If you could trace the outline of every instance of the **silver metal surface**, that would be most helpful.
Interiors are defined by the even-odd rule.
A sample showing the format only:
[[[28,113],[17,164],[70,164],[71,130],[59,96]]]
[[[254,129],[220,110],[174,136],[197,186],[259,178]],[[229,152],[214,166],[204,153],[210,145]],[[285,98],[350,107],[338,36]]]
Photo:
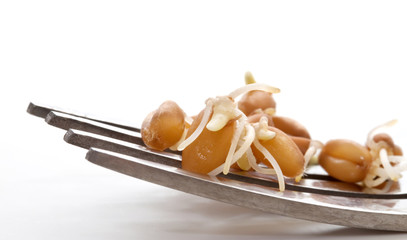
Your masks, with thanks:
[[[64,138],[66,142],[89,150],[85,157],[91,162],[106,168],[147,181],[189,193],[228,203],[282,215],[314,221],[360,228],[364,228],[380,230],[407,231],[407,179],[403,178],[397,183],[390,184],[385,192],[371,193],[356,185],[338,182],[327,176],[319,167],[311,168],[305,178],[299,184],[287,179],[287,190],[280,193],[274,176],[266,176],[251,172],[233,172],[227,175],[220,175],[212,178],[208,176],[191,173],[181,169],[181,155],[177,152],[162,152],[152,151],[145,147],[140,139],[139,129],[128,127],[124,129],[119,127],[113,123],[91,119],[59,110],[54,112],[52,108],[39,106],[31,103],[27,110],[31,114],[45,118],[48,123],[56,127],[68,130]]]
[[[171,153],[155,151],[149,149],[143,146],[133,144],[119,140],[79,130],[71,129],[64,136],[65,141],[76,146],[88,149],[92,147],[119,153],[138,158],[180,168],[181,168],[181,156],[176,153]],[[365,198],[386,199],[407,198],[407,195],[399,192],[397,188],[385,193],[377,194],[379,193],[371,194],[363,192],[363,189],[356,185],[335,181],[325,175],[310,174],[301,181],[297,183],[291,179],[287,179],[286,184],[286,189],[289,190],[320,194],[333,196],[352,197]],[[262,186],[276,188],[278,187],[275,176],[267,176],[249,171],[233,171],[227,175],[220,174],[221,177]]]
[[[384,200],[337,197],[286,190],[282,193],[276,189],[219,177],[213,178],[188,172],[181,169],[116,153],[91,148],[86,157],[91,162],[109,169],[134,177],[170,188],[228,203],[281,215],[314,221],[361,228],[401,231],[407,231],[407,211],[405,203],[400,200]]]
[[[56,127],[61,128],[65,130],[74,129],[81,130],[124,141],[141,145],[145,145],[141,139],[141,136],[139,132],[129,130],[114,126],[110,124],[103,123],[92,120],[82,118],[63,113],[51,111],[45,117],[45,121],[49,124]]]
[[[69,111],[61,109],[57,107],[42,105],[37,104],[30,102],[27,108],[27,112],[35,116],[45,119],[48,114],[52,111],[58,113],[63,113],[68,114],[72,116],[76,116],[87,119],[97,122],[102,123],[113,126],[118,127],[122,129],[126,129],[132,131],[138,132],[141,131],[137,128],[131,126],[123,125],[125,124],[114,123],[98,119],[97,117],[93,117],[87,116],[85,118],[85,114],[81,113],[77,113],[73,111]]]

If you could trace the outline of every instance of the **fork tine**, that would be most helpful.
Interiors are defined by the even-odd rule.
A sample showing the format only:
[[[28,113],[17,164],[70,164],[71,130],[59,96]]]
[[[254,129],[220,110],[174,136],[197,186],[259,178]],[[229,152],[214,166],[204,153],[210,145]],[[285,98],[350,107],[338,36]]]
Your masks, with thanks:
[[[181,168],[181,158],[179,155],[171,153],[155,151],[148,149],[145,147],[123,141],[78,130],[71,129],[64,135],[64,140],[69,143],[86,149],[92,148],[96,148],[118,153],[174,167]],[[345,191],[341,191],[301,185],[287,182],[286,187],[287,190],[304,192],[335,196],[364,198],[385,199],[407,198],[407,194],[371,194],[359,192]],[[278,188],[278,185],[275,179],[263,179],[246,171],[245,174],[243,174],[232,172],[226,175],[220,174],[219,177],[225,178],[247,183],[255,184],[266,187]]]
[[[179,168],[181,167],[181,159],[179,155],[173,153],[153,151],[147,149],[143,146],[141,146],[120,140],[98,135],[83,131],[73,129],[69,129],[63,138],[66,142],[79,147],[87,149],[92,148],[97,148],[130,156],[162,164]]]
[[[114,139],[120,140],[122,141],[140,145],[141,146],[145,146],[140,133],[132,131],[118,127],[108,124],[98,122],[88,119],[81,117],[74,116],[67,114],[52,111],[45,117],[45,121],[49,124],[55,127],[60,128],[65,130],[74,129],[96,134]],[[180,154],[180,152],[168,150],[164,151],[176,154]]]
[[[139,128],[129,126],[121,124],[114,123],[94,118],[91,118],[79,113],[73,113],[68,111],[53,107],[42,105],[37,104],[30,102],[27,108],[27,112],[32,115],[45,119],[46,117],[51,111],[56,112],[62,113],[73,116],[82,118],[109,125],[136,132],[140,132]]]
[[[46,122],[51,125],[65,130],[71,129],[71,128],[84,131],[101,135],[113,138],[120,140],[137,144],[144,145],[139,132],[132,131],[118,127],[113,126],[109,124],[103,123],[98,122],[81,117],[74,116],[58,112],[51,111],[45,118]]]
[[[229,179],[199,175],[167,166],[120,154],[98,149],[91,148],[86,155],[86,159],[91,162],[100,166],[134,177],[150,182],[188,193],[232,204],[276,214],[308,220],[353,227],[398,231],[406,231],[407,227],[405,223],[407,220],[407,215],[391,211],[386,212],[376,209],[365,211],[361,210],[361,206],[367,203],[363,201],[347,202],[347,198],[340,198],[343,206],[320,202],[311,198],[305,201],[306,193],[286,191],[282,193],[277,190],[268,189],[267,191],[252,184],[246,184],[242,187],[241,182]],[[380,222],[371,220],[380,218]],[[349,207],[343,208],[347,203]]]

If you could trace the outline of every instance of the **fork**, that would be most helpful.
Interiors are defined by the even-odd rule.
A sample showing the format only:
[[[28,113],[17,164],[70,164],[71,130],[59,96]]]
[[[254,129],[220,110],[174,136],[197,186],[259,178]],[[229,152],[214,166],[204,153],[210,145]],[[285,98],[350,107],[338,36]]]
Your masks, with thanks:
[[[30,103],[27,109],[28,113],[45,119],[48,124],[65,130],[64,140],[68,143],[88,150],[85,158],[95,164],[129,176],[188,193],[232,204],[290,217],[331,224],[360,228],[397,231],[407,231],[407,181],[403,179],[396,183],[390,182],[381,193],[371,193],[357,185],[339,182],[325,174],[319,166],[315,166],[308,169],[303,179],[299,183],[286,178],[286,189],[283,193],[278,190],[277,179],[273,176],[265,176],[254,172],[240,171],[233,171],[226,175],[220,174],[215,177],[193,173],[183,170],[181,166],[182,157],[180,152],[170,151],[161,152],[148,149],[141,139],[140,128],[133,127],[94,118],[90,118],[79,114],[41,105]]]

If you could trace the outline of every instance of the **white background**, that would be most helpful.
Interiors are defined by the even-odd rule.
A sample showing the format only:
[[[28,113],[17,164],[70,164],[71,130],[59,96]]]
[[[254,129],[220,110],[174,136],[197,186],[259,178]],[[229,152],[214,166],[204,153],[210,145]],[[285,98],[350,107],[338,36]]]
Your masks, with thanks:
[[[206,98],[228,93],[243,84],[244,72],[251,71],[257,80],[281,88],[281,93],[275,96],[278,114],[293,117],[307,126],[313,137],[324,142],[333,138],[347,138],[364,143],[367,132],[377,125],[396,118],[400,121],[390,132],[401,147],[407,148],[407,124],[405,84],[407,77],[407,3],[403,1],[89,1],[17,1],[0,1],[0,108],[1,112],[0,147],[0,239],[155,239],[159,237],[173,239],[269,239],[275,237],[279,239],[339,239],[402,239],[405,234],[352,229],[288,218],[245,209],[193,196],[140,181],[93,165],[84,159],[85,151],[65,143],[62,139],[64,131],[45,125],[44,121],[25,112],[30,101],[72,110],[139,127],[145,115],[167,99],[175,100],[188,114],[193,115],[202,109]]]

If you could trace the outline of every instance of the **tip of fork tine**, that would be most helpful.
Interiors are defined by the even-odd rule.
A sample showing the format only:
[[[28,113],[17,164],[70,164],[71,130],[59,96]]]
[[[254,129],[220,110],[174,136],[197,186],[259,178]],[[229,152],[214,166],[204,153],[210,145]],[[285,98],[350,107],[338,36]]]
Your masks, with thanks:
[[[50,123],[56,115],[55,114],[55,113],[51,111],[52,112],[50,112],[46,115],[44,119],[46,123],[50,124]]]
[[[68,143],[70,143],[72,139],[75,135],[75,133],[70,129],[68,129],[63,138],[64,141]]]
[[[26,110],[26,112],[30,114],[38,117],[43,118],[48,114],[49,110],[39,106],[31,102],[30,102]]]
[[[30,102],[26,110],[28,113],[31,113],[34,106],[35,105],[31,102]]]

